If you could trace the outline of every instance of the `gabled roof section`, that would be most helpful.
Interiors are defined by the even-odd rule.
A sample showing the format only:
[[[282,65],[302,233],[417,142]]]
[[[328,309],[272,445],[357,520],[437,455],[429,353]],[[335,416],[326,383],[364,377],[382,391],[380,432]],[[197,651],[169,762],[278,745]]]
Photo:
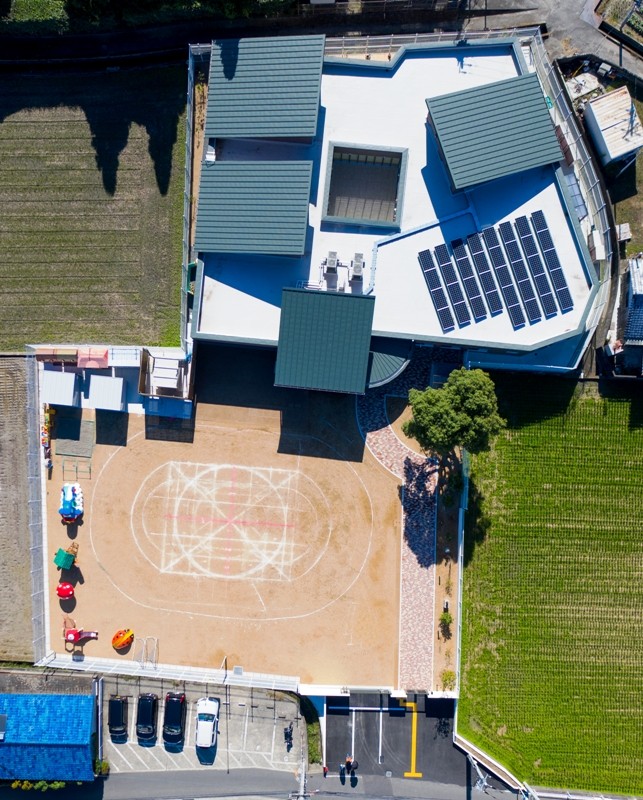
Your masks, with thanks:
[[[536,167],[560,161],[562,154],[537,75],[532,73],[426,100],[430,118],[454,188],[458,190]]]
[[[275,385],[298,388],[361,394],[365,392],[375,297],[369,296],[285,288],[283,292],[275,378]]]
[[[0,747],[0,772],[4,778],[18,778],[34,780],[92,781],[94,777],[91,745],[95,702],[93,696],[81,695],[0,694],[0,713],[8,715],[5,738]]]
[[[195,243],[196,251],[214,253],[238,253],[276,255],[302,255],[305,249],[312,170],[312,161],[249,162],[237,161],[205,163],[201,173]]]
[[[206,138],[286,138],[313,139],[316,132],[325,39],[323,35],[237,39],[216,41],[212,42],[205,134]]]

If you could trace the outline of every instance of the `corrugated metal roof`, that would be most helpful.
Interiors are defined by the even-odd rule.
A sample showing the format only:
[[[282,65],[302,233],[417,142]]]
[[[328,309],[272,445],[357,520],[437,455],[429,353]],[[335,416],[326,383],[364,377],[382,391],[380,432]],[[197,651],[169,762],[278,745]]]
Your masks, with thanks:
[[[561,151],[537,75],[533,73],[426,100],[427,107],[455,189],[461,189],[539,166],[556,162],[561,159]]]
[[[77,394],[78,377],[76,373],[68,372],[63,372],[59,370],[43,370],[40,383],[40,402],[52,405],[72,406],[76,404],[78,399]]]
[[[624,340],[626,344],[643,344],[643,306],[641,307],[634,307],[629,309],[627,323]]]
[[[35,780],[91,781],[95,778],[93,772],[92,727],[95,700],[91,695],[0,694],[0,712],[7,715],[7,726],[5,740],[0,747],[0,770],[4,778],[17,778]]]
[[[205,137],[242,138],[313,138],[316,132],[325,39],[324,35],[214,40],[211,55],[205,133]]]
[[[591,101],[588,107],[594,115],[597,124],[605,143],[610,160],[617,158],[643,146],[643,127],[627,87],[623,87],[607,93]]]
[[[285,288],[282,293],[281,320],[275,374],[275,385],[280,386],[359,394],[365,393],[375,297],[369,296]]]
[[[280,255],[302,255],[305,248],[312,169],[312,161],[246,162],[223,161],[204,165],[201,175],[195,243],[195,249],[201,252],[254,253]]]
[[[123,411],[123,377],[113,377],[109,375],[99,375],[93,374],[90,379],[89,389],[88,404],[89,408],[108,410]]]

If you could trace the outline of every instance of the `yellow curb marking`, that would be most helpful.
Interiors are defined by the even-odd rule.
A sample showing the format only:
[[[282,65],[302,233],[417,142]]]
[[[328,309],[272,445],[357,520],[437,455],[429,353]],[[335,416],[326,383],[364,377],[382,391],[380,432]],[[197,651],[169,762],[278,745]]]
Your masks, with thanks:
[[[416,760],[417,738],[417,704],[414,702],[404,702],[400,704],[412,711],[411,749],[411,771],[403,773],[405,778],[423,778],[423,773],[416,771]]]

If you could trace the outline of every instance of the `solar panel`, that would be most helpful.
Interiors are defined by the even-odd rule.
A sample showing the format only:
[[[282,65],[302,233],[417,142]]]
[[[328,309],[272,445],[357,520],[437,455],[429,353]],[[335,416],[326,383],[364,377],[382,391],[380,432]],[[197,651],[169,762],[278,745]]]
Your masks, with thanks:
[[[573,300],[548,227],[544,214],[542,210],[535,210],[531,218],[543,256],[544,261],[562,313],[573,310]]]
[[[519,303],[515,288],[502,250],[495,229],[490,227],[483,230],[482,235],[488,250],[492,265],[493,265],[498,283],[507,307],[508,312],[514,328],[525,326],[525,318]]]
[[[474,265],[488,304],[489,310],[492,316],[496,315],[502,312],[502,303],[492,276],[490,267],[479,235],[477,233],[467,236],[467,241]]]
[[[418,252],[418,258],[434,304],[435,310],[444,333],[451,331],[456,327],[443,289],[442,288],[438,272],[429,250]]]
[[[476,322],[485,318],[487,314],[485,306],[469,260],[467,252],[461,240],[457,240],[451,243],[457,267],[468,299],[470,304],[474,319]]]
[[[534,324],[542,319],[542,315],[534,293],[522,255],[511,224],[508,222],[504,222],[499,225],[500,234],[509,258],[510,263],[530,324]]]
[[[469,310],[465,302],[461,287],[458,281],[457,275],[448,251],[444,244],[440,244],[435,249],[434,253],[452,305],[459,326],[463,327],[471,323],[471,319]]]
[[[532,232],[526,217],[522,216],[515,219],[515,225],[524,250],[527,255],[527,262],[546,318],[557,315],[557,307],[545,273],[544,267]]]

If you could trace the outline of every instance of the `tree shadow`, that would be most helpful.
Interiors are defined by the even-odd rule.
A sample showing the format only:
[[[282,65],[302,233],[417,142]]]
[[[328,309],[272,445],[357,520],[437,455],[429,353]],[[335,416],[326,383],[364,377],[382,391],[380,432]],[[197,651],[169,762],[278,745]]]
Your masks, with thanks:
[[[0,124],[12,115],[25,110],[38,111],[69,108],[82,110],[89,126],[96,165],[101,174],[105,192],[115,195],[121,155],[128,142],[133,124],[144,128],[148,137],[148,152],[153,162],[158,190],[163,195],[167,194],[171,173],[173,148],[177,140],[178,121],[184,111],[186,102],[184,69],[168,68],[154,70],[136,69],[119,72],[78,74],[73,76],[49,73],[44,81],[40,75],[23,76],[17,82],[14,75],[0,76]]]
[[[236,70],[238,61],[239,49],[239,39],[219,39],[214,41],[213,45],[219,49],[219,57],[222,65],[224,77],[229,81],[233,80],[236,74]]]
[[[432,477],[436,470],[435,464],[428,460],[419,462],[407,456],[404,463],[404,476],[403,507],[405,519],[404,526],[404,537],[410,549],[415,555],[420,566],[427,568],[435,564],[435,553],[434,540],[435,494],[432,487]]]
[[[463,558],[465,568],[471,561],[476,547],[484,542],[491,526],[491,520],[486,515],[483,510],[484,497],[478,488],[473,477],[469,478],[468,506],[465,517],[465,524],[464,547]]]

